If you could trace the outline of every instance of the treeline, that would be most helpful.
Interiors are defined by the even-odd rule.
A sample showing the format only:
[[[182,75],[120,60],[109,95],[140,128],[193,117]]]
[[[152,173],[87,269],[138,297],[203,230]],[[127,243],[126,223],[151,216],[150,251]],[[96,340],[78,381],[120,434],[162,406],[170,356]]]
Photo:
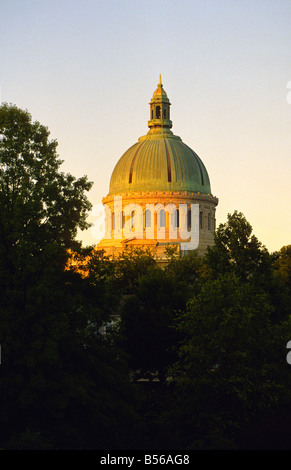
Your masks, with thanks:
[[[202,259],[194,252],[182,257],[172,248],[168,248],[168,265],[162,268],[156,261],[154,252],[130,249],[112,260],[92,248],[83,249],[76,241],[77,228],[84,229],[90,205],[86,196],[92,185],[85,177],[77,179],[60,171],[61,162],[56,152],[57,142],[49,140],[49,130],[37,122],[32,122],[29,112],[5,104],[0,109],[0,337],[1,353],[0,376],[0,448],[5,449],[238,449],[251,448],[290,449],[291,389],[291,368],[286,359],[286,346],[291,337],[290,313],[291,297],[291,245],[284,247],[277,253],[269,253],[252,233],[252,228],[241,212],[229,214],[226,222],[217,228],[214,245]],[[67,270],[73,252],[75,263]]]

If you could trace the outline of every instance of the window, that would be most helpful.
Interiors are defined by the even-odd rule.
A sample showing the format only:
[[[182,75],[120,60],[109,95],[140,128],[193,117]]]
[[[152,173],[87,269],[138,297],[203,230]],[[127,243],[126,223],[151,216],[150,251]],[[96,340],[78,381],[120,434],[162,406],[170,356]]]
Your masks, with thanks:
[[[165,210],[163,209],[161,209],[158,214],[158,224],[159,228],[164,228],[165,226]]]
[[[131,214],[131,228],[134,228],[135,226],[135,211],[132,211]]]
[[[115,215],[113,211],[111,218],[111,226],[114,231],[115,228]]]
[[[208,216],[208,230],[211,230],[211,213],[209,213]]]
[[[177,208],[174,213],[174,225],[175,227],[179,227],[179,211]]]
[[[145,212],[145,227],[151,227],[151,212],[148,208]]]
[[[190,230],[191,228],[191,210],[192,209],[188,210],[187,215],[187,229]]]
[[[156,119],[160,119],[161,115],[161,110],[160,106],[157,106],[156,109]]]
[[[125,215],[123,210],[120,214],[120,228],[123,229],[125,225]]]
[[[203,229],[203,213],[204,212],[200,211],[199,218],[199,223],[200,229]]]
[[[164,116],[164,119],[166,119],[166,107],[164,110],[164,114],[163,112]]]
[[[179,211],[180,210],[176,209],[172,212],[171,216],[172,224],[172,226],[175,228],[179,227]]]

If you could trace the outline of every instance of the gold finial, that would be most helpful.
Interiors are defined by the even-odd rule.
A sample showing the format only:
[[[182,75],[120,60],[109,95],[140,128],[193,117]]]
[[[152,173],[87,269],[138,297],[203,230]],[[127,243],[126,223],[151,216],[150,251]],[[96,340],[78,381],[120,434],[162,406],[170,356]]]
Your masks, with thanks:
[[[161,74],[159,74],[159,84],[157,85],[162,86]]]

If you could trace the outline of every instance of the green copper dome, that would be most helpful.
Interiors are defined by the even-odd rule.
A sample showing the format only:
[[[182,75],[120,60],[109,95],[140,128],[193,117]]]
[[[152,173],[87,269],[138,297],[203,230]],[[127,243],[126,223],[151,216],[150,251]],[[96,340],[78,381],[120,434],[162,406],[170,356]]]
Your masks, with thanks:
[[[181,138],[174,135],[170,129],[172,125],[170,118],[170,103],[166,93],[163,88],[160,76],[158,87],[154,94],[150,104],[151,118],[148,124],[150,129],[147,135],[139,138],[137,142],[124,153],[115,166],[111,177],[109,194],[117,194],[141,191],[184,191],[211,194],[210,180],[206,169],[202,161],[192,149],[182,142]]]

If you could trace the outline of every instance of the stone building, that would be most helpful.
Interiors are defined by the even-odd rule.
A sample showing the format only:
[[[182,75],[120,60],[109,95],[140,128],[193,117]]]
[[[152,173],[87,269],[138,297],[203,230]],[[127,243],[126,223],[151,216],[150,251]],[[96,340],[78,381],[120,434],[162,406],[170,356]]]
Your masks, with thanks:
[[[113,255],[128,247],[148,247],[154,249],[159,260],[163,261],[165,254],[165,247],[176,244],[181,254],[190,250],[197,249],[199,254],[203,254],[208,246],[213,244],[215,225],[215,209],[219,200],[211,194],[210,180],[206,168],[198,155],[171,131],[172,123],[170,116],[170,101],[163,87],[160,75],[157,87],[150,102],[150,119],[148,123],[149,131],[125,152],[118,161],[112,173],[108,195],[102,201],[105,207],[105,235],[96,248],[104,249],[106,254]]]

